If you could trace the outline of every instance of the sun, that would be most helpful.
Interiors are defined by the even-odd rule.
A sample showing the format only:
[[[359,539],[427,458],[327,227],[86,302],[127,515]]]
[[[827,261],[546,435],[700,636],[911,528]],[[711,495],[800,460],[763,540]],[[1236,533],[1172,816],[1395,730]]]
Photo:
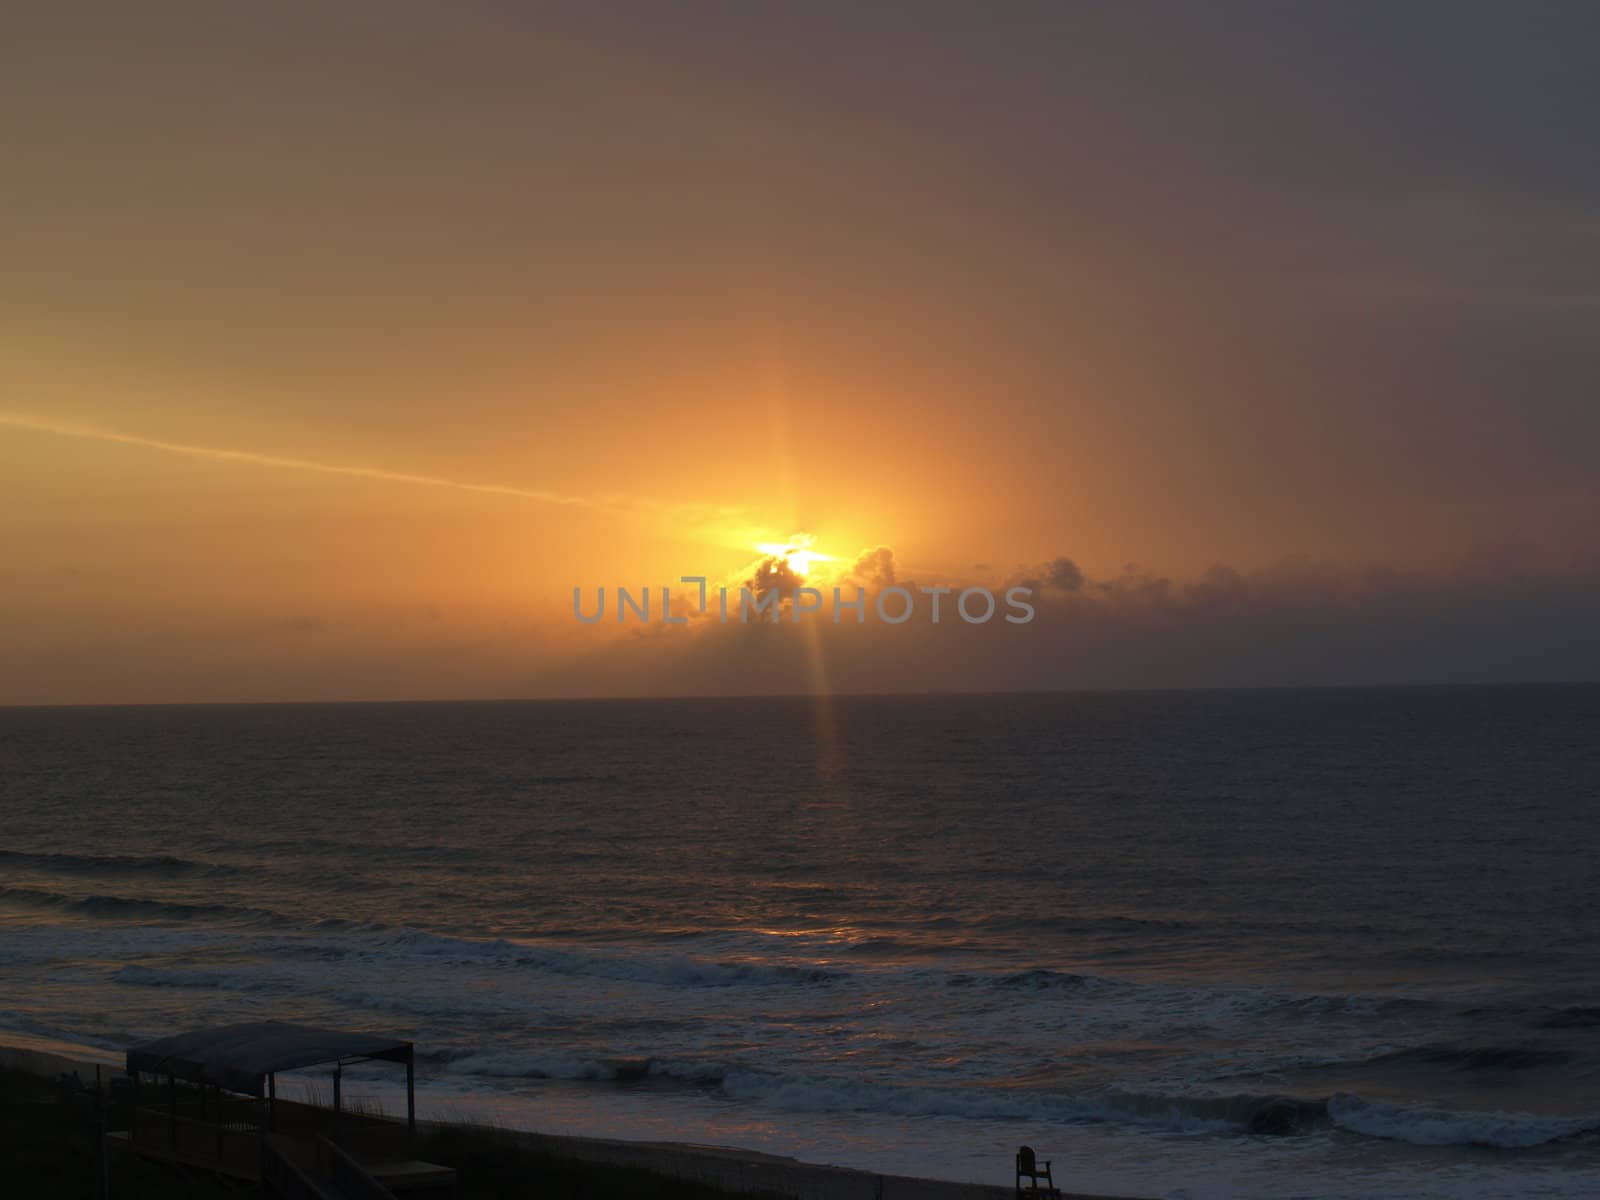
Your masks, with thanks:
[[[784,543],[766,542],[756,543],[754,548],[762,554],[783,559],[795,574],[805,577],[815,563],[837,561],[836,557],[813,549],[815,538],[808,534],[795,534]]]

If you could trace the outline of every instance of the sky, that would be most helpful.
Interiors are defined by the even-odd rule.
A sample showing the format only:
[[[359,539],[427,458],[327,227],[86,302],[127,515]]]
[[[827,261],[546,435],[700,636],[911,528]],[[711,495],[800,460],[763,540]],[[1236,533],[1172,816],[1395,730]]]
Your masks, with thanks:
[[[8,5],[0,32],[0,704],[104,703],[1540,681],[1600,677],[1600,155],[1599,8],[1576,4],[580,4],[347,0],[339,5],[151,2]],[[777,545],[826,553],[810,582],[858,586],[1036,586],[1037,618],[1026,625],[787,621],[768,629],[577,622],[572,590],[752,579]]]

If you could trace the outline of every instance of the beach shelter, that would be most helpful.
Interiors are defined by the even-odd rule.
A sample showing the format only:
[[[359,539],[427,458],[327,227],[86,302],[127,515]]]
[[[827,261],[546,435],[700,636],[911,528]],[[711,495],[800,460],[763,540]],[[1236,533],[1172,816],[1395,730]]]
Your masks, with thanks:
[[[222,1091],[251,1096],[266,1101],[266,1129],[276,1128],[276,1075],[281,1072],[323,1065],[333,1066],[333,1108],[341,1110],[341,1069],[353,1063],[380,1060],[404,1065],[406,1073],[407,1134],[415,1136],[414,1043],[385,1036],[334,1030],[276,1021],[257,1021],[192,1031],[137,1045],[126,1051],[126,1067],[137,1094],[141,1073],[198,1085],[203,1097],[207,1088],[213,1089],[219,1114]]]

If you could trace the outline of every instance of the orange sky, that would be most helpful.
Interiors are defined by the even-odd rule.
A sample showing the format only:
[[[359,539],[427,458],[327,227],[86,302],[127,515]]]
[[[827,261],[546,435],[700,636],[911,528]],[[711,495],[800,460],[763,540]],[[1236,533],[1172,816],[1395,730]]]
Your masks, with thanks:
[[[564,694],[591,643],[569,618],[571,587],[737,572],[758,542],[804,531],[841,557],[888,544],[904,577],[1005,579],[1064,555],[1097,581],[1138,569],[1192,581],[1217,563],[1268,574],[1290,559],[1350,572],[1377,565],[1454,579],[1461,560],[1516,546],[1553,570],[1586,569],[1596,549],[1596,178],[1536,134],[1579,96],[1580,63],[1474,17],[1420,85],[1405,68],[1409,17],[1374,35],[1324,13],[1316,30],[1252,9],[1253,37],[1199,12],[1139,16],[1020,4],[1004,22],[931,5],[910,25],[825,7],[809,14],[691,5],[681,18],[483,4],[222,5],[193,2],[9,17],[0,77],[7,215],[0,233],[0,703]],[[1480,95],[1486,62],[1500,65],[1498,123],[1452,124],[1449,106]],[[616,670],[603,690],[671,690]],[[698,686],[738,691],[735,669]]]

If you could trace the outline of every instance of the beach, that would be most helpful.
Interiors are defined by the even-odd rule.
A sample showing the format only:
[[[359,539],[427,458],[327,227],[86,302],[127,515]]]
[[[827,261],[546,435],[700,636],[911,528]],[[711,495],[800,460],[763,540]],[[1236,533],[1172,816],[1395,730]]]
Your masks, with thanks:
[[[890,1175],[801,1163],[795,1159],[726,1147],[557,1136],[528,1131],[454,1123],[424,1122],[419,1129],[420,1155],[458,1170],[455,1194],[465,1199],[527,1189],[555,1195],[672,1195],[687,1200],[714,1200],[721,1196],[781,1197],[787,1200],[998,1200],[1014,1194],[1010,1188]],[[25,1105],[33,1115],[34,1138],[42,1126],[57,1138],[58,1157],[36,1148],[27,1163],[33,1178],[20,1181],[34,1188],[69,1174],[68,1153],[83,1158],[86,1141],[99,1128],[88,1106],[49,1102],[49,1087],[67,1079],[104,1087],[125,1074],[111,1056],[83,1047],[45,1040],[13,1039],[21,1044],[0,1044],[0,1106]],[[142,1163],[130,1190],[125,1179],[130,1154],[117,1153],[112,1169],[114,1194],[160,1194],[163,1184],[161,1168]],[[1066,1200],[1121,1200],[1066,1191]],[[191,1189],[198,1174],[204,1183],[203,1171],[183,1175]],[[164,1181],[175,1189],[181,1176],[174,1175]],[[20,1137],[22,1121],[7,1124]],[[217,1195],[233,1194],[219,1183]]]

